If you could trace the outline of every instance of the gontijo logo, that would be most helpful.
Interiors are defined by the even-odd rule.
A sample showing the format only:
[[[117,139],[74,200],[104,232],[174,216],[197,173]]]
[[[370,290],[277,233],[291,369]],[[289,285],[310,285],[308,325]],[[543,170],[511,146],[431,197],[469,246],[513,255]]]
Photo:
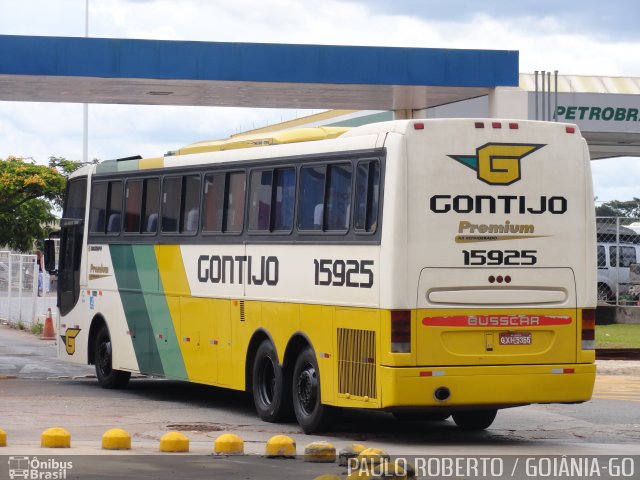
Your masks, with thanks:
[[[476,155],[447,155],[451,158],[476,171],[478,179],[490,185],[509,185],[518,181],[521,177],[521,167],[520,163],[521,159],[544,146],[543,144],[532,144],[488,143],[476,149]]]

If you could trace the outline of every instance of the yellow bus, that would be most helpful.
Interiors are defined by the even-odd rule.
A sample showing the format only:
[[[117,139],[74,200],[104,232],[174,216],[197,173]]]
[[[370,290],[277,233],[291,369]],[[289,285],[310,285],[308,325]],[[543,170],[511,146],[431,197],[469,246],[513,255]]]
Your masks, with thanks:
[[[596,234],[589,158],[585,142],[573,124],[487,119],[385,121],[351,129],[313,128],[193,144],[160,158],[130,158],[83,167],[69,179],[61,230],[58,303],[59,357],[95,366],[99,384],[106,388],[124,387],[133,372],[251,392],[259,417],[272,423],[294,415],[306,433],[325,429],[337,408],[382,409],[402,418],[443,419],[450,417],[463,429],[487,429],[499,409],[535,403],[575,403],[590,400],[595,376],[593,335],[596,298]],[[54,269],[48,252],[47,269]]]

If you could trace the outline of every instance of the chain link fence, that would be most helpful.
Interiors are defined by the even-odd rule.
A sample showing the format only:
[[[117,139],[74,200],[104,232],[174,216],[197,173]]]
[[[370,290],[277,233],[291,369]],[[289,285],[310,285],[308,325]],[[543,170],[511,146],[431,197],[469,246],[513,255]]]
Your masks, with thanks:
[[[597,277],[598,293],[598,303],[602,305],[611,305],[640,307],[640,219],[636,218],[616,217],[597,217],[597,257],[598,273]]]
[[[13,253],[9,251],[0,251],[0,321],[22,329],[38,330],[38,324],[42,324],[48,308],[55,312],[56,297],[54,280],[45,272],[41,272],[38,264],[36,255]]]

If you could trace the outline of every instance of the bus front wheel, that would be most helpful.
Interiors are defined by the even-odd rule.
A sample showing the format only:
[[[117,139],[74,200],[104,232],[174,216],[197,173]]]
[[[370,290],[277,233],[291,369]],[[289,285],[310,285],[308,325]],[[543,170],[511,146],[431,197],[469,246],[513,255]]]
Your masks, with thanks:
[[[480,410],[478,411],[466,411],[454,413],[453,412],[452,417],[457,426],[464,430],[471,431],[479,431],[488,428],[493,422],[497,414],[497,410]]]
[[[295,364],[293,376],[293,406],[297,421],[306,434],[324,430],[329,425],[333,415],[333,408],[322,404],[320,390],[320,380],[319,371],[315,355],[311,348],[307,347],[300,352]]]
[[[252,392],[256,410],[261,419],[268,422],[278,422],[286,420],[290,415],[291,408],[290,397],[287,393],[290,391],[290,378],[288,379],[278,361],[275,349],[270,341],[266,340],[261,343],[256,351],[252,371]]]
[[[106,389],[117,389],[126,387],[130,378],[130,372],[127,372],[113,369],[112,364],[113,352],[109,332],[106,326],[102,326],[97,335],[94,350],[94,357],[96,374],[99,384]]]

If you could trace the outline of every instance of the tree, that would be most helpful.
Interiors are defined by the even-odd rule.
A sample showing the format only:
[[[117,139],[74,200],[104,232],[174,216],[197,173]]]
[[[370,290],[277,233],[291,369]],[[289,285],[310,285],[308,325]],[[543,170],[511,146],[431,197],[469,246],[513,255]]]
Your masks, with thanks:
[[[634,196],[633,200],[623,201],[614,200],[609,202],[606,202],[596,208],[596,216],[624,217],[631,218],[636,218],[640,217],[640,198],[635,198]]]
[[[61,208],[66,182],[66,175],[83,164],[52,156],[48,166],[36,164],[32,159],[28,159],[16,157],[9,157],[4,160],[0,159],[0,245],[6,245],[13,249],[24,252],[32,250],[34,242],[47,236],[52,224],[56,218],[53,212],[54,207]],[[61,174],[58,168],[62,170]]]

